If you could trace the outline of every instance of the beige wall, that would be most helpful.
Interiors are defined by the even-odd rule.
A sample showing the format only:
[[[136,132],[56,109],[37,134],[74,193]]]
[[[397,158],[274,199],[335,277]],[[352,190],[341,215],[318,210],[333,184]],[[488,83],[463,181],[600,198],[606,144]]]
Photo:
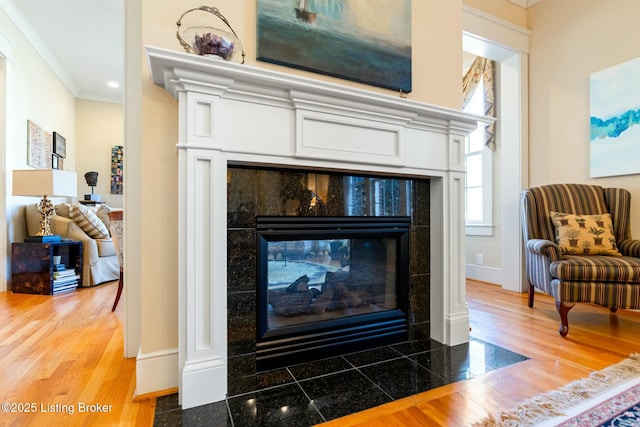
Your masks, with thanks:
[[[530,109],[529,180],[531,186],[559,182],[575,182],[628,188],[632,193],[632,211],[637,219],[640,212],[640,177],[635,175],[593,179],[589,178],[589,77],[592,73],[640,56],[640,27],[637,20],[640,15],[640,3],[636,0],[618,0],[614,2],[604,2],[600,0],[543,0],[529,9],[529,26],[532,31],[530,54]],[[640,220],[632,221],[632,234],[640,239]]]
[[[517,5],[509,0],[464,0],[464,4],[483,11],[500,19],[507,21],[524,28],[527,28],[527,9]]]
[[[142,308],[141,325],[142,352],[146,353],[174,348],[178,346],[177,281],[177,151],[175,147],[177,140],[177,104],[164,90],[151,84],[146,61],[142,63],[142,93],[141,186],[139,195],[130,194],[141,199],[141,208],[138,214],[142,217],[140,235],[141,254],[140,275]],[[413,2],[413,91],[408,98],[458,109],[462,98],[460,89],[462,0],[422,0]],[[258,66],[364,88],[377,92],[391,93],[381,89],[256,61],[256,0],[221,0],[215,4],[227,18],[244,43],[248,65]],[[181,51],[175,36],[176,20],[184,11],[201,5],[199,1],[178,2],[145,0],[142,4],[142,43]],[[221,25],[215,17],[204,14],[204,22],[210,25]]]
[[[58,132],[66,138],[67,157],[64,162],[64,169],[74,171],[76,164],[75,112],[75,99],[66,87],[56,76],[44,60],[4,12],[0,9],[0,31],[13,45],[10,60],[6,63],[7,95],[6,152],[7,242],[22,241],[26,234],[26,227],[21,206],[30,203],[37,203],[39,198],[11,197],[11,170],[16,169],[30,168],[27,164],[27,120],[31,120],[49,132]]]
[[[98,183],[93,193],[100,195],[105,203],[114,207],[123,207],[123,196],[110,193],[111,151],[113,145],[123,145],[123,108],[121,104],[79,99],[76,102],[76,129],[77,151],[76,149],[78,180],[78,199],[82,198],[84,194],[91,194],[91,188],[87,186],[83,173],[90,171],[95,171],[99,172]]]

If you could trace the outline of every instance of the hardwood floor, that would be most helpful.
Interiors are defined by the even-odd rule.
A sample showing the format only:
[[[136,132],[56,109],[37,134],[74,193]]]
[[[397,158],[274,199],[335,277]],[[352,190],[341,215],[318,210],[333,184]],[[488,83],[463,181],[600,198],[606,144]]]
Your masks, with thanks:
[[[489,414],[496,414],[540,393],[557,388],[617,362],[640,350],[640,312],[623,310],[611,315],[608,309],[587,304],[577,304],[569,314],[569,334],[565,339],[558,335],[559,318],[553,298],[537,293],[533,309],[528,308],[526,294],[503,291],[500,287],[468,280],[467,291],[472,333],[476,337],[530,357],[530,360],[500,369],[470,380],[453,384],[322,424],[322,427],[466,426],[480,420]]]
[[[134,426],[152,425],[156,399],[134,401],[135,381],[135,359],[124,359],[123,352],[122,300],[115,312],[110,312],[118,285],[116,281],[92,288],[80,289],[74,293],[52,296],[0,293],[0,400],[3,404],[0,420],[0,426],[75,426],[79,425]]]
[[[0,426],[103,425],[152,426],[155,407],[155,399],[134,401],[135,377],[135,359],[123,359],[122,303],[114,314],[110,311],[117,286],[117,282],[54,297],[0,292],[0,402],[14,404],[15,409],[26,404],[36,404],[34,413],[0,413]],[[554,389],[619,361],[640,350],[640,312],[620,310],[616,315],[601,307],[579,304],[569,312],[569,335],[564,339],[557,334],[559,319],[552,298],[537,294],[534,309],[527,308],[526,295],[501,290],[498,286],[469,281],[467,287],[472,333],[476,337],[527,356],[532,359],[469,380],[453,384],[322,424],[323,427],[374,426],[464,426],[479,420],[488,414],[513,407],[523,400],[550,389]],[[107,413],[78,412],[81,404],[111,405]]]

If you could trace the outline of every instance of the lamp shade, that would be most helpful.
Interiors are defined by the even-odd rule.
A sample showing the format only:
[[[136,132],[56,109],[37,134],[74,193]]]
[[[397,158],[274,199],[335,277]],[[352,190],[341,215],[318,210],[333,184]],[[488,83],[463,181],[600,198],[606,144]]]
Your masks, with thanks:
[[[26,170],[13,170],[13,187],[12,194],[18,196],[36,196],[41,197],[45,195],[52,197],[77,197],[77,177],[75,172],[52,169],[28,169]]]

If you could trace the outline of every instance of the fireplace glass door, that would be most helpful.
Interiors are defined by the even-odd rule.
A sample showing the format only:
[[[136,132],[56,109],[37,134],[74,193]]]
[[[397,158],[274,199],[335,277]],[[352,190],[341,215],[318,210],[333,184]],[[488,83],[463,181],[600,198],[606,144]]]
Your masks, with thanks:
[[[334,343],[340,331],[347,331],[346,337],[337,339],[350,341],[355,327],[358,337],[377,323],[404,317],[406,302],[406,283],[408,264],[408,218],[370,218],[358,217],[336,218],[278,218],[261,218],[258,223],[258,261],[259,305],[258,334],[263,341],[285,339],[287,348],[297,341],[313,339],[315,346],[318,337],[329,335]]]
[[[267,316],[268,328],[278,328],[376,312],[397,309],[396,289],[397,247],[395,238],[385,237],[293,240],[293,235],[290,240],[267,241]]]

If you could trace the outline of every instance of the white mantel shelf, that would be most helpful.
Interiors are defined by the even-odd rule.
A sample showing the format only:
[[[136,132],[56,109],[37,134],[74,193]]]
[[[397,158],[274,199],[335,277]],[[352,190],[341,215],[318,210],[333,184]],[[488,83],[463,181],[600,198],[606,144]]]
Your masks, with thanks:
[[[179,391],[183,409],[223,400],[227,391],[227,341],[226,178],[228,164],[241,164],[358,172],[430,179],[430,253],[430,326],[432,338],[447,345],[455,345],[469,341],[469,322],[465,288],[464,253],[464,139],[482,118],[455,110],[341,85],[155,47],[146,46],[148,61],[154,83],[168,91],[179,102],[179,133],[177,137],[179,172]]]

